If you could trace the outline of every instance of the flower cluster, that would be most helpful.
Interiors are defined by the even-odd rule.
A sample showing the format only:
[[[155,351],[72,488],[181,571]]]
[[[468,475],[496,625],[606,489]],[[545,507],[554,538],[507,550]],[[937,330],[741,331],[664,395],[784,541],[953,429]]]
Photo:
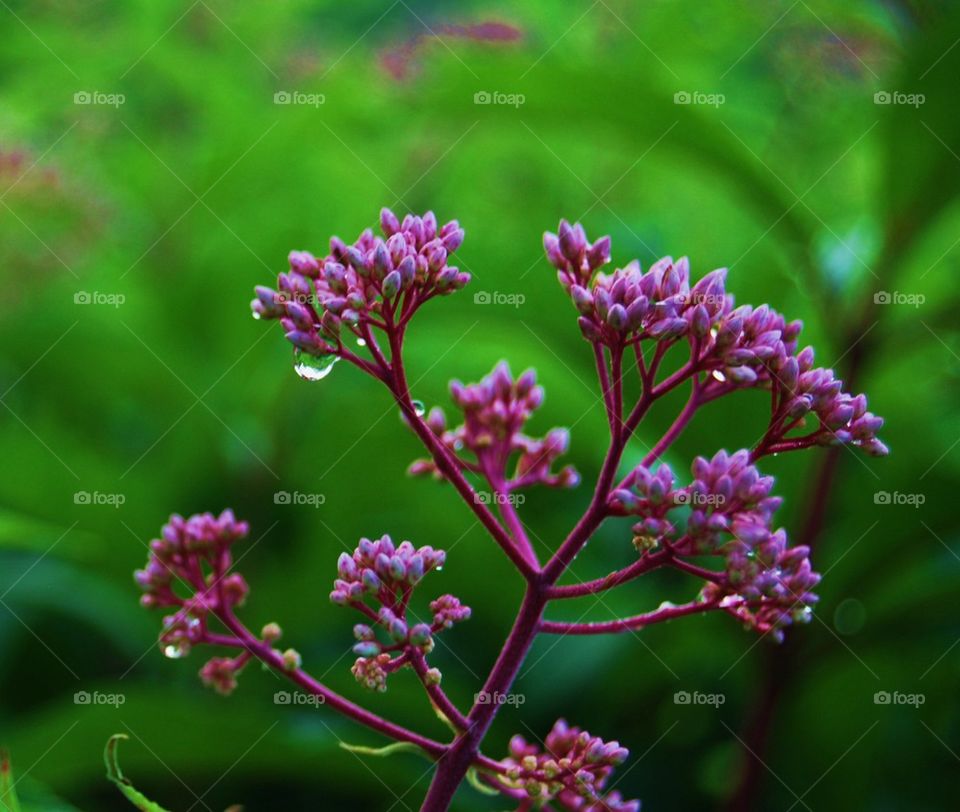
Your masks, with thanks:
[[[722,577],[707,584],[702,599],[722,602],[723,607],[761,633],[771,631],[776,639],[782,638],[782,628],[792,622],[808,620],[817,597],[811,592],[821,577],[811,570],[807,546],[789,547],[785,531],[773,529],[772,521],[783,499],[771,495],[774,477],[762,476],[751,462],[747,449],[731,454],[721,450],[710,460],[697,456],[692,465],[693,482],[686,487],[676,487],[672,471],[665,463],[654,473],[642,466],[633,470],[610,498],[610,510],[616,514],[642,517],[633,528],[635,545],[641,552],[663,544],[677,556],[724,555],[725,569]],[[681,507],[689,508],[684,532],[680,532],[669,514]]]
[[[249,524],[237,520],[229,508],[218,516],[208,513],[191,515],[188,519],[174,514],[162,529],[160,538],[151,541],[149,559],[145,568],[135,572],[135,580],[143,591],[140,604],[149,608],[177,607],[177,611],[164,617],[159,643],[165,656],[176,659],[186,656],[194,646],[214,640],[209,631],[210,617],[231,614],[246,598],[249,589],[242,575],[231,573],[233,544],[248,534]],[[222,694],[229,694],[236,686],[236,678],[251,658],[250,652],[246,651],[234,658],[214,657],[199,670],[202,681]],[[274,622],[264,627],[260,640],[268,644],[280,639],[281,630]],[[291,648],[282,655],[285,660],[295,660],[298,656]],[[180,592],[190,593],[182,598]]]
[[[507,767],[505,780],[512,786],[523,790],[539,803],[557,804],[561,809],[582,812],[639,812],[640,802],[623,800],[618,792],[604,793],[604,788],[614,768],[624,762],[629,752],[617,742],[606,742],[559,719],[547,736],[542,751],[519,735],[512,737],[509,746],[509,756],[501,762]]]
[[[335,236],[330,241],[330,254],[321,259],[306,251],[292,251],[289,256],[290,271],[278,275],[278,290],[259,285],[251,305],[255,318],[279,319],[289,341],[301,352],[314,356],[335,355],[342,348],[341,333],[345,325],[358,336],[362,336],[362,328],[381,324],[384,317],[404,319],[428,299],[460,289],[470,280],[469,274],[448,263],[449,256],[462,244],[464,232],[455,220],[439,226],[433,211],[421,216],[407,215],[401,223],[393,212],[386,208],[381,211],[380,223],[384,238],[376,237],[371,229],[366,230],[350,246]]]
[[[788,431],[802,425],[804,416],[813,411],[820,422],[816,430],[804,438],[807,445],[853,444],[874,455],[887,454],[887,449],[875,436],[883,421],[866,411],[866,397],[846,394],[830,369],[814,368],[812,347],[798,351],[802,321],[789,321],[770,307],[734,306],[734,297],[725,291],[727,269],[713,270],[691,287],[688,259],[666,257],[654,263],[644,274],[637,259],[609,274],[596,271],[609,261],[610,240],[606,237],[590,245],[582,227],[562,221],[557,234],[544,234],[545,251],[580,314],[579,325],[586,339],[617,351],[646,339],[667,343],[685,337],[690,342],[695,370],[711,374],[701,393],[707,401],[739,387],[760,386],[777,390],[779,405],[777,417],[778,440]]]
[[[814,352],[812,347],[807,347],[797,356],[795,366],[791,360],[781,373],[781,386],[792,397],[783,407],[792,421],[802,421],[807,412],[815,414],[818,420],[818,427],[810,434],[803,438],[808,444],[829,445],[846,444],[853,445],[874,456],[885,456],[890,451],[875,435],[883,425],[883,419],[867,411],[867,400],[864,394],[854,396],[842,391],[842,381],[836,379],[832,370],[813,367]]]
[[[445,415],[439,407],[432,408],[425,422],[452,455],[458,455],[463,449],[471,453],[473,459],[466,463],[472,470],[489,475],[506,475],[510,459],[517,454],[515,467],[504,484],[510,489],[539,484],[555,487],[572,487],[579,483],[579,475],[571,465],[556,471],[552,470],[557,459],[568,451],[569,431],[559,428],[552,429],[542,438],[532,438],[522,433],[524,426],[544,400],[543,388],[537,384],[534,370],[527,370],[515,380],[506,362],[501,362],[479,382],[467,385],[455,380],[450,387],[453,401],[464,416],[464,423],[452,430],[448,430]],[[433,460],[417,460],[410,468],[412,474],[430,473],[441,476]]]
[[[342,553],[338,561],[338,576],[330,596],[333,603],[357,609],[372,622],[355,625],[353,631],[357,642],[353,650],[358,656],[352,670],[358,681],[373,690],[384,691],[388,674],[408,663],[415,652],[425,656],[434,648],[433,634],[469,618],[471,610],[452,595],[444,595],[431,602],[432,622],[409,622],[409,603],[413,590],[429,571],[442,569],[446,553],[428,546],[416,548],[407,540],[396,546],[387,534],[378,540],[362,539],[353,554]],[[439,671],[430,676],[439,682]]]
[[[159,644],[168,657],[185,656],[204,633],[207,615],[211,612],[241,604],[249,589],[241,574],[229,573],[232,544],[248,533],[249,528],[246,522],[237,521],[231,510],[225,510],[218,518],[207,512],[186,519],[174,514],[162,529],[161,537],[150,542],[150,553],[146,567],[135,572],[135,580],[142,590],[141,604],[147,608],[178,607],[177,612],[164,618],[164,625]],[[180,597],[177,588],[191,592],[188,597]]]
[[[476,384],[451,383],[451,395],[463,421],[451,429],[443,411],[411,400],[401,349],[409,320],[425,301],[462,288],[470,278],[449,262],[465,235],[455,220],[440,226],[432,213],[401,220],[385,208],[380,217],[382,237],[367,229],[350,245],[335,237],[325,258],[294,250],[275,290],[258,286],[252,307],[255,318],[280,320],[302,377],[319,380],[341,358],[383,383],[432,457],[414,462],[410,473],[447,478],[528,583],[524,605],[483,689],[486,696],[509,692],[516,669],[538,634],[604,634],[633,629],[703,611],[725,611],[755,630],[780,640],[787,625],[809,620],[820,576],[811,569],[807,546],[792,547],[774,519],[781,502],[754,463],[766,455],[818,445],[850,444],[877,456],[888,452],[876,435],[883,421],[867,410],[866,396],[847,393],[831,369],[815,368],[813,350],[798,345],[802,325],[766,307],[737,306],[726,288],[727,269],[716,269],[692,284],[688,259],[662,258],[644,272],[637,260],[609,271],[611,239],[589,241],[582,226],[561,221],[557,234],[544,235],[546,253],[579,314],[579,327],[593,349],[612,439],[589,506],[549,559],[542,563],[516,510],[488,511],[488,495],[475,490],[470,479],[484,479],[502,507],[516,489],[539,484],[561,488],[579,483],[577,471],[559,462],[569,447],[569,431],[556,427],[537,439],[524,431],[545,397],[532,369],[514,378],[505,361]],[[224,695],[234,690],[239,672],[255,657],[348,716],[389,737],[421,749],[438,763],[425,808],[447,808],[460,782],[473,770],[521,806],[587,812],[638,812],[640,805],[609,789],[611,774],[628,756],[626,749],[557,720],[542,748],[514,736],[506,759],[492,763],[479,749],[500,704],[479,699],[464,713],[445,695],[440,671],[429,662],[438,634],[469,618],[472,610],[450,593],[434,598],[421,619],[412,608],[421,580],[446,562],[444,551],[382,536],[340,556],[330,599],[363,616],[353,628],[354,678],[372,691],[385,691],[390,673],[412,667],[437,712],[459,733],[450,743],[440,743],[358,707],[302,671],[298,653],[273,649],[282,632],[271,623],[257,636],[234,613],[249,591],[242,577],[231,572],[232,546],[249,528],[227,512],[172,518],[151,546],[147,566],[135,574],[147,607],[171,608],[159,640],[166,656],[180,658],[201,642],[232,650],[236,657],[215,656],[200,669],[203,682]],[[650,467],[670,447],[700,407],[732,391],[750,388],[769,389],[771,406],[768,427],[754,448],[693,460],[689,485],[680,484],[667,464]],[[622,586],[662,565],[696,576],[704,586],[689,603],[604,622],[554,622],[543,617],[551,601],[592,595]],[[560,586],[558,580],[609,516],[631,517],[639,560],[600,579]],[[688,403],[643,463],[612,487],[629,439],[655,401],[685,384],[691,387]],[[635,354],[642,392],[628,411],[622,377]],[[665,375],[660,367],[674,345],[690,352]],[[214,619],[227,631],[210,631]]]

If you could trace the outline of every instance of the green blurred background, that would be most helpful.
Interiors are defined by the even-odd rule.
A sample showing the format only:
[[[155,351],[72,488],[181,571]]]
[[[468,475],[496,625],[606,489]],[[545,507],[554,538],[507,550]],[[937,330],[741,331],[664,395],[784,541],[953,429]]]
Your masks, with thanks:
[[[199,685],[200,651],[183,661],[164,660],[155,643],[160,616],[140,609],[131,576],[167,515],[233,507],[254,526],[240,568],[253,588],[244,616],[253,627],[277,619],[316,676],[365,705],[437,737],[445,735],[408,673],[394,677],[387,695],[366,695],[349,674],[352,616],[327,602],[337,556],[360,536],[385,533],[450,549],[449,565],[430,581],[474,607],[474,619],[446,635],[435,656],[450,695],[466,706],[492,663],[517,607],[522,583],[449,488],[403,476],[419,449],[379,387],[343,364],[319,384],[299,380],[279,330],[249,318],[253,285],[270,284],[292,247],[324,252],[330,233],[351,239],[386,206],[459,218],[468,231],[459,262],[475,276],[467,290],[425,308],[410,334],[408,364],[416,398],[445,405],[448,378],[477,379],[502,357],[537,370],[549,396],[533,428],[572,425],[572,458],[587,482],[574,493],[534,492],[521,510],[543,552],[557,544],[585,506],[606,442],[588,349],[540,248],[540,234],[564,216],[613,237],[615,260],[689,254],[695,277],[725,264],[739,302],[766,303],[806,322],[805,338],[886,416],[887,460],[822,450],[765,461],[786,501],[781,517],[794,538],[812,541],[823,581],[817,618],[777,649],[723,617],[691,618],[629,636],[538,641],[517,685],[525,704],[503,708],[484,749],[499,757],[513,732],[542,737],[558,715],[632,750],[616,786],[649,809],[952,809],[960,747],[956,477],[959,465],[957,288],[960,158],[960,18],[948,2],[643,2],[301,2],[2,0],[0,15],[0,244],[5,304],[0,317],[0,741],[10,748],[28,809],[128,809],[103,776],[101,750],[110,733],[128,733],[121,760],[138,785],[170,809],[417,809],[430,777],[415,755],[372,760],[338,749],[338,741],[379,745],[378,738],[326,711],[274,705],[275,677],[252,669],[229,699]],[[704,409],[667,458],[681,472],[693,455],[750,444],[764,427],[765,396],[746,392]],[[650,575],[591,607],[556,607],[554,617],[601,619],[693,595],[692,581]],[[598,577],[634,556],[624,524],[610,523],[574,565],[577,578]],[[643,424],[631,461],[670,423],[681,393]],[[679,690],[724,694],[721,708],[675,705]],[[454,808],[497,811],[505,805],[464,787]],[[77,691],[123,694],[122,707],[75,704]],[[325,495],[321,506],[274,504],[278,490]],[[923,694],[922,706],[875,704],[876,691]],[[122,506],[77,504],[77,493],[122,494]],[[879,493],[923,494],[921,506],[876,504]],[[523,94],[522,104],[476,104],[476,93]],[[523,296],[520,306],[475,303],[477,292]],[[469,27],[490,21],[513,26],[520,38],[484,40],[507,29]]]

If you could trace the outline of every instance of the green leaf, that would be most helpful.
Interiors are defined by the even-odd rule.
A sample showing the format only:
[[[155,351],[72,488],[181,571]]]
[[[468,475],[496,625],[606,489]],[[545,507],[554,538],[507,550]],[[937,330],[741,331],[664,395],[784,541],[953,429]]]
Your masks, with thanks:
[[[379,757],[387,757],[399,753],[413,753],[421,756],[432,762],[432,758],[428,753],[418,746],[409,742],[396,742],[379,748],[375,748],[358,745],[351,745],[344,742],[340,742],[340,747],[350,752],[355,754]]]
[[[496,789],[484,783],[480,780],[479,772],[476,767],[471,767],[468,771],[466,777],[468,782],[478,791],[485,795],[496,796],[500,794]]]
[[[11,770],[9,754],[6,750],[0,750],[0,808],[5,812],[20,812],[21,809],[15,788]]]
[[[108,741],[103,754],[107,772],[107,778],[118,787],[123,795],[137,808],[145,812],[168,812],[164,808],[151,801],[133,787],[129,780],[123,776],[117,758],[117,748],[120,740],[124,740],[130,738],[124,734],[114,734]]]

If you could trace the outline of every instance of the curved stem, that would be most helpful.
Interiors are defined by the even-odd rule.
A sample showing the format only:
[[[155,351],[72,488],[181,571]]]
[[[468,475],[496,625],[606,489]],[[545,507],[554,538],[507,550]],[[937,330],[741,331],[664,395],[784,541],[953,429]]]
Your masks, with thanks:
[[[543,621],[540,625],[540,632],[567,635],[583,635],[606,634],[638,629],[678,617],[705,612],[721,608],[719,600],[710,602],[693,602],[677,606],[669,606],[640,615],[609,621],[593,623],[575,623]],[[735,604],[729,608],[734,608],[742,604]]]
[[[610,381],[603,345],[598,342],[592,342],[596,368],[599,380],[608,423],[612,434],[614,432],[616,423],[614,415],[613,402],[613,398]]]
[[[458,465],[449,458],[447,450],[426,424],[413,405],[407,382],[401,354],[401,335],[395,330],[389,330],[392,360],[390,389],[408,422],[431,454],[436,465],[458,492],[465,502],[518,569],[528,580],[535,574],[535,570],[516,546],[508,533],[478,496],[475,490],[463,476]]]
[[[228,609],[217,613],[218,618],[236,637],[240,645],[255,657],[311,694],[323,698],[324,704],[390,738],[415,744],[434,758],[441,758],[447,749],[446,745],[435,741],[385,719],[351,702],[327,687],[300,668],[288,669],[281,654],[257,637],[248,629]]]
[[[554,586],[548,589],[546,593],[549,599],[560,599],[580,597],[601,592],[628,582],[666,563],[672,554],[666,550],[662,550],[655,553],[646,555],[627,567],[609,574],[602,578],[576,584],[563,586]]]
[[[700,405],[699,396],[699,386],[696,378],[694,378],[690,396],[686,404],[671,426],[642,461],[643,467],[648,467],[656,461],[663,454],[686,427]]]
[[[434,778],[420,812],[443,812],[448,809],[451,801],[471,764],[476,761],[480,744],[499,708],[496,702],[476,702],[468,715],[469,728],[461,733],[439,760]],[[529,584],[512,630],[500,654],[483,687],[484,695],[493,696],[508,692],[537,632],[546,600],[543,594],[543,586],[538,583]]]
[[[420,680],[431,701],[440,712],[458,729],[465,730],[469,725],[468,720],[456,707],[439,685],[431,682],[427,675],[428,667],[425,656],[419,649],[411,649],[410,656],[410,663]]]

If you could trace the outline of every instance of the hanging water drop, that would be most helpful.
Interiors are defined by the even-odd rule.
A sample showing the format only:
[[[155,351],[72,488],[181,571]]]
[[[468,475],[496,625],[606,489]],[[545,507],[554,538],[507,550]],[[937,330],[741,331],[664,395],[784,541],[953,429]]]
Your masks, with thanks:
[[[254,310],[252,312],[252,316],[254,320],[261,320],[261,315],[258,311]]]
[[[356,342],[357,346],[361,347],[365,347],[366,345],[366,341],[362,338],[357,338]]]
[[[184,657],[187,652],[183,645],[169,644],[162,650],[165,657],[172,659],[178,659]]]
[[[720,382],[726,382],[726,376],[722,372],[718,370],[714,370],[711,374],[714,379]]]
[[[413,400],[412,405],[417,416],[421,417],[426,413],[426,408],[423,402],[419,400]]]
[[[312,381],[318,381],[328,376],[339,357],[331,354],[318,357],[304,352],[299,349],[294,350],[294,369],[297,375],[305,380]]]

